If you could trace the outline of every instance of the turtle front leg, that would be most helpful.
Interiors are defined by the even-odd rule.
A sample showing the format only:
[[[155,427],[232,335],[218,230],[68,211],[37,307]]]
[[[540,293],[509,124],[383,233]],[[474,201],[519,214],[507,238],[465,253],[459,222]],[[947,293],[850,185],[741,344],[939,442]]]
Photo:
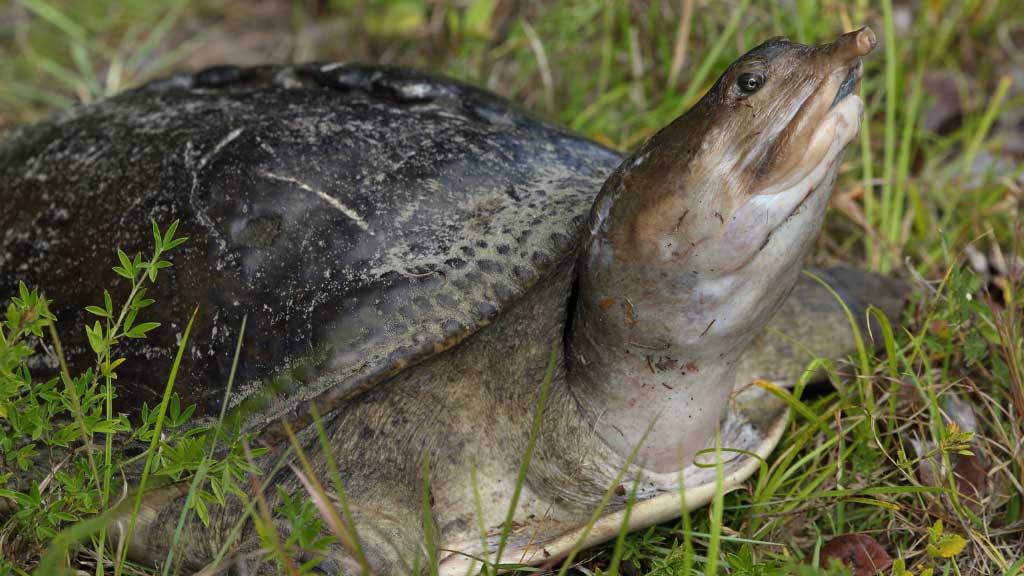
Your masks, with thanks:
[[[778,313],[742,356],[737,373],[737,386],[742,387],[757,379],[767,380],[783,386],[791,386],[797,382],[814,357],[841,359],[857,353],[857,344],[847,316],[835,296],[813,279],[803,275]],[[842,299],[856,320],[866,346],[880,349],[884,342],[876,321],[872,320],[869,332],[866,313],[871,304],[880,309],[894,326],[898,323],[909,286],[900,280],[846,267],[810,270],[826,282]],[[811,382],[823,381],[826,375],[820,370],[811,377]]]

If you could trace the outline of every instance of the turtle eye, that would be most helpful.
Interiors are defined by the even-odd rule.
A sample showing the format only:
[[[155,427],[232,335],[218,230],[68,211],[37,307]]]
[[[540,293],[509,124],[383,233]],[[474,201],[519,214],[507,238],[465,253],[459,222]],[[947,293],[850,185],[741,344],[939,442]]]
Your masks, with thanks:
[[[755,93],[763,86],[765,79],[764,74],[755,72],[753,73],[742,73],[737,79],[737,87],[743,95],[749,95]]]

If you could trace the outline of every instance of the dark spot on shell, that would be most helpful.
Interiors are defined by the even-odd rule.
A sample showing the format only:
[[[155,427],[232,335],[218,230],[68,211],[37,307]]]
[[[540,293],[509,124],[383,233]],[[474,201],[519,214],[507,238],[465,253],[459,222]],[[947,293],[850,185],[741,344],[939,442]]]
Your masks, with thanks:
[[[503,271],[503,267],[498,263],[492,260],[484,259],[477,262],[479,267],[484,273],[489,274],[499,274]]]
[[[501,244],[496,247],[496,251],[500,254],[502,255],[506,255],[510,252],[510,247],[506,244]]]
[[[380,279],[387,285],[392,285],[400,282],[404,277],[401,273],[391,270],[381,275]]]
[[[504,190],[505,195],[507,196],[515,202],[521,202],[521,196],[516,190],[514,186],[510,184]]]
[[[463,269],[467,265],[466,261],[460,258],[452,258],[445,261],[445,265],[452,269],[457,270]]]
[[[484,240],[478,240],[475,245],[479,248],[484,249],[488,248],[489,244]]]
[[[245,80],[247,71],[236,66],[228,65],[221,65],[207,68],[195,74],[194,79],[195,87],[215,88],[240,83]]]
[[[247,220],[240,231],[234,237],[235,242],[247,248],[267,248],[273,245],[281,231],[281,217],[275,213],[270,215],[258,216]]]
[[[475,250],[471,247],[467,246],[463,246],[462,248],[461,246],[461,252],[465,255],[469,257],[474,257],[475,255]]]
[[[365,441],[372,439],[375,435],[375,431],[367,425],[363,425],[360,429],[358,435],[360,440]]]
[[[479,302],[474,305],[475,310],[482,318],[491,319],[497,315],[498,309],[494,304],[486,302]]]
[[[513,273],[518,280],[523,281],[528,280],[532,276],[531,271],[521,266],[517,265],[513,267]]]
[[[442,324],[442,330],[445,337],[448,338],[460,333],[463,329],[462,325],[458,321],[451,319],[449,319]]]
[[[551,261],[551,257],[548,253],[541,251],[537,251],[532,254],[531,260],[536,267],[542,268],[548,265]]]

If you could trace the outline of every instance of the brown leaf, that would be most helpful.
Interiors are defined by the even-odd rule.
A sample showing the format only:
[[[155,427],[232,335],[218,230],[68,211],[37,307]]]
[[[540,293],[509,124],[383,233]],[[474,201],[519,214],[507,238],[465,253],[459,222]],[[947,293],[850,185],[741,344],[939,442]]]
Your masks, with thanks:
[[[951,454],[951,460],[956,480],[957,489],[960,494],[967,498],[962,503],[978,515],[982,508],[981,502],[986,496],[988,492],[987,479],[987,471],[980,460],[976,455],[957,454]]]
[[[854,576],[875,576],[880,570],[886,570],[892,566],[892,560],[884,548],[873,538],[865,534],[849,534],[839,535],[831,540],[823,547],[820,557],[820,565],[824,567],[828,566],[833,558],[852,568]]]

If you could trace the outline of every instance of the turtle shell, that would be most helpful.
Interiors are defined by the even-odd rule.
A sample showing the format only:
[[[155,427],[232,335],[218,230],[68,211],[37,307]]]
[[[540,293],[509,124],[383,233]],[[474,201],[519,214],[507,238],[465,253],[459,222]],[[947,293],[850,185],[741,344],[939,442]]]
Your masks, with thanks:
[[[248,68],[221,67],[165,79],[12,132],[0,144],[0,295],[14,295],[18,280],[40,287],[53,301],[59,330],[74,369],[82,370],[95,362],[81,327],[95,320],[83,308],[102,302],[103,288],[113,286],[115,303],[130,289],[111,272],[115,248],[148,254],[152,247],[151,218],[165,228],[175,218],[188,242],[170,255],[175,267],[162,271],[150,295],[158,304],[144,310],[139,318],[163,323],[145,340],[125,340],[119,350],[129,360],[120,369],[119,407],[130,412],[159,400],[186,323],[196,306],[199,310],[175,387],[185,403],[197,403],[199,415],[216,415],[223,401],[243,315],[248,319],[231,406],[273,388],[297,421],[313,402],[324,412],[377,382],[460,341],[489,322],[574,251],[580,227],[604,179],[622,159],[614,151],[528,116],[499,96],[454,81],[405,70],[366,65],[334,64]]]

